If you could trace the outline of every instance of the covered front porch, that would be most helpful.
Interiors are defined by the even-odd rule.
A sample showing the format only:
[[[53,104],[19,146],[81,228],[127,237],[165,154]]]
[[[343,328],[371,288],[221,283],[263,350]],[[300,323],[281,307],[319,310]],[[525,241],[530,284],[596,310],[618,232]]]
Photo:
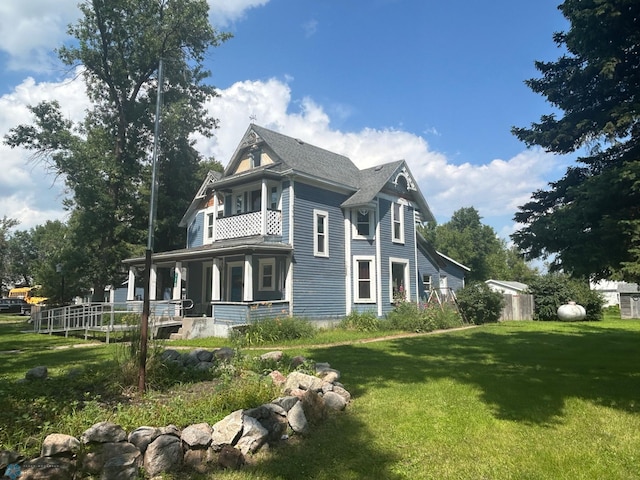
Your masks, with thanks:
[[[153,254],[150,278],[150,301],[167,300],[182,301],[192,307],[184,310],[183,331],[200,332],[203,336],[210,331],[219,336],[235,325],[244,325],[261,318],[289,315],[291,310],[292,247],[269,237],[257,237],[221,241],[195,248]],[[125,260],[129,267],[129,280],[127,284],[127,302],[140,301],[136,296],[144,282],[144,258]]]

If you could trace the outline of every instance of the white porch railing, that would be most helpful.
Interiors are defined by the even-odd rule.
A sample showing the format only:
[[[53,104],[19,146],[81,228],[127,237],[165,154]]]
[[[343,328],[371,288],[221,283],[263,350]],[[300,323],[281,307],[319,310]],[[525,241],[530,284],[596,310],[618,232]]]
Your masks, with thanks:
[[[142,302],[129,302],[125,304],[101,303],[87,303],[37,311],[33,311],[31,317],[33,324],[34,332],[51,334],[64,332],[66,337],[72,331],[84,331],[87,340],[89,332],[106,332],[106,342],[109,343],[110,332],[132,330],[140,326],[136,324],[130,324],[123,322],[123,316],[127,314],[140,314],[142,310]],[[160,327],[181,325],[184,303],[180,300],[171,300],[167,301],[152,301],[150,305],[149,327],[155,334]]]
[[[262,212],[258,211],[228,217],[224,217],[216,219],[216,223],[215,240],[221,240],[259,235],[263,234],[262,223]],[[266,210],[266,235],[282,235],[282,229],[281,212],[274,210]]]

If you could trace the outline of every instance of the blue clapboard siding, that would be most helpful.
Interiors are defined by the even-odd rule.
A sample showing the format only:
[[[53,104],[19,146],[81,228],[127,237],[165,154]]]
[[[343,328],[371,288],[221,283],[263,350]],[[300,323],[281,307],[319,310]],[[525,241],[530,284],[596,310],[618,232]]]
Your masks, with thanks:
[[[392,239],[392,228],[391,213],[392,202],[385,199],[379,199],[380,219],[381,285],[381,301],[383,314],[390,312],[393,308],[390,297],[390,257],[395,257],[401,259],[408,260],[410,297],[412,301],[416,301],[415,294],[416,283],[415,272],[416,265],[415,262],[415,238],[414,209],[408,205],[403,208],[404,216],[404,244],[394,243]]]
[[[409,262],[409,273],[411,301],[417,301],[416,292],[417,285],[416,270],[416,257],[415,253],[417,249],[416,238],[416,234],[415,230],[416,226],[414,218],[415,208],[408,206],[404,208],[405,218],[404,220],[405,224],[405,246],[403,258],[408,258]]]
[[[439,269],[432,258],[422,248],[418,248],[418,276],[417,281],[421,299],[427,299],[430,293],[424,290],[423,279],[424,275],[431,276],[432,287],[438,287]]]
[[[372,256],[376,255],[376,249],[375,240],[367,239],[353,239],[351,242],[351,252],[353,256],[363,255]]]
[[[345,195],[298,182],[295,182],[294,216],[294,267],[293,286],[294,314],[314,319],[342,317],[346,312],[345,293],[344,217],[340,204],[346,199]],[[315,257],[313,251],[314,208],[328,212],[329,257]]]
[[[265,304],[217,303],[213,304],[212,308],[213,314],[216,320],[234,325],[242,325],[263,320],[276,318],[285,315],[289,308],[287,302],[275,302],[271,304]]]
[[[290,222],[289,216],[290,206],[290,196],[289,191],[290,181],[286,181],[282,182],[282,195],[281,199],[282,207],[281,213],[282,221],[282,242],[289,244]]]
[[[124,282],[121,286],[114,290],[114,304],[120,306],[126,306],[127,302],[128,288],[128,282]],[[143,298],[144,291],[143,287],[139,287],[135,286],[134,300],[142,300]],[[108,301],[108,296],[105,300]]]
[[[187,237],[187,248],[191,248],[203,245],[204,225],[204,211],[199,211],[190,225],[189,225]]]
[[[464,287],[464,277],[467,272],[461,268],[454,264],[447,261],[446,266],[442,269],[441,274],[447,275],[448,287],[456,291]]]
[[[257,304],[251,304],[248,308],[249,321],[254,322],[264,320],[280,318],[288,316],[289,308],[289,303],[285,301],[275,301],[271,303]]]
[[[370,313],[374,315],[375,316],[377,316],[377,307],[375,304],[367,303],[354,303],[352,306],[352,312],[363,313]]]
[[[249,305],[245,304],[234,304],[230,303],[226,304],[222,303],[217,303],[212,305],[212,315],[215,319],[223,322],[227,322],[233,325],[243,325],[249,323]]]

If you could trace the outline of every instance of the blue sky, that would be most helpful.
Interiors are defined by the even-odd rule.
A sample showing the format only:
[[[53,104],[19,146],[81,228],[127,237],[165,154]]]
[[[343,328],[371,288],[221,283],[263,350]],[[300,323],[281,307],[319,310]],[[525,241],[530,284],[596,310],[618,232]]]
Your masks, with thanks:
[[[551,33],[564,27],[564,20],[556,8],[557,0],[536,2],[500,0],[490,2],[376,0],[368,2],[272,0],[266,7],[248,12],[246,18],[230,27],[236,38],[213,53],[212,63],[214,84],[223,88],[240,79],[292,78],[293,101],[309,96],[324,106],[335,129],[358,130],[362,128],[399,128],[425,137],[433,148],[450,156],[454,161],[475,163],[491,160],[497,155],[512,156],[522,150],[522,144],[508,132],[512,125],[528,124],[544,110],[544,100],[527,89],[522,80],[535,76],[534,59],[554,59],[559,52],[551,40]]]
[[[568,28],[557,7],[559,0],[494,0],[490,2],[411,0],[232,0],[211,3],[211,22],[219,29],[233,33],[235,37],[210,52],[207,63],[212,72],[211,82],[222,94],[208,105],[222,125],[213,139],[196,138],[199,151],[225,164],[251,121],[350,157],[359,167],[405,158],[439,222],[446,222],[455,210],[473,205],[503,239],[517,227],[511,220],[518,206],[527,201],[532,192],[561,177],[570,159],[527,148],[509,133],[512,125],[526,126],[552,108],[524,85],[524,80],[537,75],[533,60],[554,60],[562,53],[552,42],[552,33]],[[5,0],[0,7],[0,135],[16,124],[29,121],[25,105],[58,98],[69,118],[79,119],[86,105],[82,84],[56,62],[52,49],[65,41],[66,25],[79,16],[75,0]],[[3,175],[0,179],[0,214],[21,220],[20,228],[30,228],[49,219],[62,218],[63,182],[29,159],[28,153],[0,146]]]

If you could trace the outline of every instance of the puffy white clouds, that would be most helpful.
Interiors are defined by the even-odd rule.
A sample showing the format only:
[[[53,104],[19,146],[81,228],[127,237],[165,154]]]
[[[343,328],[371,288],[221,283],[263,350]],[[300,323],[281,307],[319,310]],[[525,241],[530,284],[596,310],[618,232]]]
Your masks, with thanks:
[[[28,120],[30,116],[27,106],[36,104],[43,101],[57,100],[61,104],[62,113],[75,122],[84,117],[84,112],[88,105],[88,100],[85,94],[85,86],[80,76],[81,69],[77,68],[73,75],[59,82],[36,82],[33,78],[29,77],[13,89],[13,91],[0,97],[0,129],[5,129]]]
[[[275,130],[280,130],[284,128],[283,119],[288,118],[287,109],[291,99],[291,92],[288,85],[275,79],[264,81],[251,81],[237,82],[226,89],[219,91],[219,96],[209,102],[208,109],[212,115],[220,120],[221,128],[215,131],[215,136],[209,139],[197,137],[198,150],[207,157],[213,156],[224,165],[229,160],[249,123],[256,123]]]
[[[32,0],[26,1],[4,0],[0,5],[0,49],[8,54],[9,58],[7,64],[8,68],[14,70],[22,69],[34,71],[52,70],[51,56],[54,48],[58,46],[65,38],[67,25],[74,22],[79,16],[79,11],[77,7],[77,0]]]
[[[293,79],[285,76],[262,81],[240,81],[221,91],[219,97],[211,101],[208,108],[221,125],[212,139],[196,137],[197,147],[205,157],[213,156],[226,165],[250,121],[301,139],[323,148],[347,155],[361,168],[399,159],[407,161],[438,221],[446,221],[456,209],[469,206],[477,208],[486,223],[492,225],[504,238],[515,229],[512,218],[518,206],[526,202],[532,192],[560,176],[566,166],[566,160],[535,150],[525,150],[514,156],[474,159],[473,163],[459,163],[452,157],[433,149],[428,140],[441,135],[437,117],[444,113],[434,113],[422,132],[408,132],[392,117],[388,123],[401,126],[394,128],[364,128],[357,130],[342,128],[358,113],[358,107],[342,103],[319,104],[313,97],[297,98],[292,94]],[[61,103],[64,114],[75,120],[80,119],[87,104],[82,81],[64,80],[49,83],[30,79],[21,80],[14,71],[47,72],[41,77],[60,79],[60,66],[53,66],[53,49],[66,40],[66,26],[79,18],[78,0],[2,0],[0,4],[0,56],[7,77],[0,92],[6,92],[0,99],[0,137],[4,136],[12,126],[31,121],[26,105],[56,98]],[[0,213],[21,220],[20,228],[29,228],[48,219],[63,218],[62,203],[64,182],[46,171],[43,165],[30,160],[29,152],[8,149],[0,140]],[[210,19],[217,28],[232,28],[250,11],[267,5],[270,0],[244,0],[222,1],[207,0],[211,8]],[[320,32],[318,19],[307,17],[307,23],[290,24],[287,28],[299,28],[309,37]],[[501,145],[495,145],[497,153],[501,151]]]
[[[548,182],[544,179],[557,167],[555,157],[538,149],[524,151],[509,160],[496,159],[481,165],[473,165],[466,163],[460,165],[448,164],[436,169],[431,169],[430,177],[436,179],[437,190],[431,198],[435,209],[438,204],[445,211],[447,205],[456,204],[460,207],[465,206],[475,206],[484,217],[504,215],[509,212],[515,212],[518,206],[527,201],[533,191],[543,187]]]
[[[31,152],[20,149],[11,149],[0,141],[0,156],[2,168],[0,172],[0,217],[5,215],[20,221],[19,229],[27,229],[50,220],[61,219],[66,216],[62,208],[62,202],[64,195],[64,181],[48,169],[46,162],[35,160]],[[45,100],[56,100],[60,103],[63,114],[73,121],[81,119],[88,102],[84,92],[84,84],[79,80],[66,80],[59,83],[36,83],[32,78],[28,78],[10,93],[0,97],[0,137],[4,138],[11,128],[23,123],[30,123],[32,118],[27,106],[36,104]]]
[[[8,55],[6,67],[12,70],[22,70],[36,72],[52,72],[59,67],[54,62],[54,49],[61,45],[67,38],[67,26],[76,22],[80,18],[79,0],[3,0],[0,4],[0,50]],[[210,21],[217,27],[224,27],[243,18],[247,11],[267,4],[270,0],[244,0],[222,1],[208,0],[210,8]]]
[[[266,5],[270,0],[235,0],[231,1],[209,0],[208,1],[210,8],[210,17],[212,24],[218,27],[224,27],[243,18],[247,11],[254,8]]]
[[[368,128],[352,132],[332,128],[330,115],[310,97],[294,102],[288,82],[275,79],[265,81],[248,81],[238,82],[219,92],[220,96],[211,101],[208,108],[212,115],[220,120],[220,127],[211,138],[196,137],[196,148],[206,157],[214,157],[224,165],[229,161],[248,125],[252,122],[349,157],[361,168],[399,159],[407,161],[435,215],[441,221],[446,221],[458,208],[472,206],[479,211],[485,222],[493,226],[500,235],[506,237],[514,228],[511,219],[518,206],[526,202],[534,190],[544,187],[550,177],[555,177],[558,168],[564,168],[557,158],[540,150],[526,150],[509,159],[496,159],[484,164],[455,164],[442,153],[432,150],[425,138],[410,132],[392,128],[378,129]],[[43,167],[30,161],[29,153],[0,145],[0,152],[4,175],[0,176],[0,216],[5,215],[21,220],[20,228],[29,228],[48,219],[64,218],[61,203],[64,185]],[[9,94],[0,97],[0,135],[4,136],[11,127],[31,120],[26,106],[47,99],[57,99],[68,118],[79,120],[88,103],[83,91],[84,85],[80,80],[55,83],[40,83],[28,78]]]
[[[362,169],[385,162],[402,159],[407,161],[427,200],[438,219],[445,222],[458,208],[471,206],[475,207],[487,223],[491,224],[505,238],[514,228],[511,218],[519,206],[528,201],[532,192],[542,187],[566,165],[555,156],[538,149],[526,150],[509,159],[496,159],[484,164],[455,164],[442,153],[432,150],[424,137],[397,129],[376,129],[366,128],[357,132],[345,132],[332,128],[331,119],[322,106],[307,97],[298,103],[293,103],[289,84],[275,79],[264,82],[254,81],[239,82],[220,92],[221,96],[213,101],[209,107],[213,115],[221,120],[221,127],[212,139],[198,139],[198,148],[208,156],[213,156],[225,166],[253,116],[256,123],[349,157]]]

